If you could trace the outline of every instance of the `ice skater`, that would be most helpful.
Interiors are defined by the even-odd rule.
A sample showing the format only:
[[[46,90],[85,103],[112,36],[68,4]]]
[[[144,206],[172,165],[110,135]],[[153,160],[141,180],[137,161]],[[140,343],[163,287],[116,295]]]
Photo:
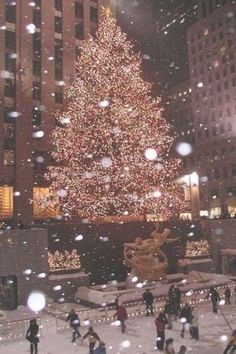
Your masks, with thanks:
[[[39,334],[39,327],[36,321],[36,319],[32,319],[31,321],[30,319],[30,324],[26,334],[26,338],[30,343],[30,354],[34,354],[33,353],[37,354],[38,352]]]
[[[143,299],[145,303],[146,307],[146,316],[149,316],[151,314],[153,317],[154,315],[153,306],[154,298],[152,293],[149,289],[145,289],[147,290],[143,293]]]
[[[84,339],[88,338],[89,344],[89,354],[94,354],[94,350],[96,342],[99,341],[100,341],[100,337],[98,335],[93,329],[93,327],[89,327],[88,332],[83,336],[83,340]]]
[[[172,338],[168,338],[165,343],[165,349],[164,354],[175,354],[174,347],[174,340]]]
[[[156,338],[156,346],[158,350],[163,351],[164,347],[165,339],[165,327],[168,322],[166,318],[164,313],[162,312],[161,311],[155,321],[157,335]]]
[[[185,345],[181,345],[179,350],[177,354],[186,354],[187,351],[187,347]]]
[[[80,327],[80,321],[78,315],[76,314],[74,309],[71,309],[71,310],[68,316],[67,317],[66,321],[68,322],[69,320],[72,331],[72,342],[75,342],[76,340],[76,338],[80,338],[81,336],[80,331],[79,333],[78,327]]]
[[[191,315],[192,310],[188,303],[185,303],[185,304],[180,313],[180,320],[182,324],[181,337],[184,338],[184,334],[185,334],[186,327],[190,325],[192,320],[192,313]]]
[[[120,304],[119,303],[116,314],[115,313],[114,317],[117,317],[118,321],[120,321],[121,327],[121,332],[124,333],[125,331],[126,326],[125,323],[126,319],[127,321],[128,316],[127,311],[124,305]]]
[[[231,304],[231,300],[230,302],[231,298],[231,291],[229,287],[230,286],[227,286],[224,293],[225,297],[225,304]]]
[[[212,302],[213,310],[214,313],[217,313],[218,311],[218,303],[220,300],[220,296],[219,294],[214,287],[211,287],[209,292],[206,297],[206,299],[210,298]]]

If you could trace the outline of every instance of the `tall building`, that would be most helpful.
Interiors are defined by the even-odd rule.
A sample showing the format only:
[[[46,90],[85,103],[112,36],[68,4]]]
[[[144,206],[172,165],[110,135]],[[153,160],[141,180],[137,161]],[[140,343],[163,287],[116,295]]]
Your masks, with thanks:
[[[1,45],[0,58],[0,220],[12,218],[27,223],[33,220],[33,213],[36,218],[43,217],[30,201],[35,197],[47,195],[48,189],[43,177],[49,159],[50,135],[56,123],[53,113],[55,109],[61,110],[63,106],[64,86],[70,82],[74,69],[74,62],[79,55],[81,41],[96,31],[100,15],[99,4],[109,5],[109,0],[36,0],[32,1],[20,0],[15,1],[4,0],[0,1],[0,41]]]
[[[200,183],[201,215],[209,215],[213,217],[224,216],[228,214],[235,215],[236,211],[236,107],[235,97],[236,87],[236,2],[232,0],[206,0],[199,2],[199,20],[188,31],[188,49],[191,87],[192,91],[192,104],[195,145],[194,153],[189,158],[189,166],[199,173]]]
[[[189,79],[188,51],[187,48],[187,30],[191,25],[197,21],[197,16],[198,12],[197,5],[197,0],[160,0],[155,2],[156,10],[156,31],[157,53],[156,53],[159,77],[159,84],[161,85],[163,93],[169,94],[173,87]]]

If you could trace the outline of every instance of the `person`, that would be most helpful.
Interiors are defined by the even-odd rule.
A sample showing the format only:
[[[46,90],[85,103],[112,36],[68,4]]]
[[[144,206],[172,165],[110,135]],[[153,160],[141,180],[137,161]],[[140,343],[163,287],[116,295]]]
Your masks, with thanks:
[[[78,339],[79,337],[80,339],[81,335],[78,329],[78,328],[80,325],[80,321],[78,315],[79,314],[76,314],[74,309],[71,309],[70,313],[68,315],[66,320],[68,323],[68,321],[70,322],[70,326],[72,329],[72,342],[75,342],[76,340],[76,335]]]
[[[162,312],[161,311],[155,321],[156,329],[157,333],[156,344],[157,349],[158,349],[163,352],[165,340],[165,326],[168,322],[166,318],[164,313]]]
[[[105,343],[102,341],[100,341],[99,344],[99,346],[95,349],[94,354],[106,354],[106,350]]]
[[[175,320],[178,315],[177,307],[176,296],[176,292],[174,290],[175,285],[173,285],[175,284],[171,285],[168,291],[168,293],[169,303],[170,303],[172,308],[172,312],[175,318]]]
[[[30,343],[30,354],[34,354],[33,353],[37,354],[38,352],[39,334],[39,327],[36,321],[36,319],[31,319],[30,322],[30,324],[26,334],[26,338]]]
[[[225,290],[225,294],[224,292],[225,298],[225,303],[227,304],[231,304],[230,300],[231,298],[231,291],[228,285]]]
[[[89,354],[94,354],[94,349],[96,342],[96,341],[100,341],[100,337],[98,335],[93,329],[93,327],[89,327],[88,332],[83,336],[83,340],[84,339],[88,338],[89,344]]]
[[[209,292],[206,297],[207,300],[210,296],[210,298],[212,302],[213,308],[213,312],[216,313],[218,312],[217,306],[219,301],[220,301],[220,296],[219,294],[214,287],[211,287]]]
[[[176,354],[186,354],[187,350],[187,347],[185,345],[181,345],[178,353]]]
[[[174,348],[173,344],[174,346],[174,340],[172,338],[168,338],[165,343],[165,349],[164,353],[167,354],[175,354]]]
[[[234,330],[228,344],[227,345],[223,353],[224,354],[229,354],[234,353],[234,352],[236,349],[236,330]]]
[[[153,308],[153,304],[154,298],[152,293],[149,289],[145,289],[147,290],[143,293],[143,299],[146,305],[146,316],[149,316],[151,312],[152,317],[153,316],[154,316]]]
[[[117,310],[116,315],[115,313],[114,317],[115,315],[120,322],[121,326],[121,332],[124,333],[125,331],[126,326],[125,323],[126,319],[127,321],[128,316],[126,308],[121,304],[119,304]]]
[[[180,313],[180,320],[182,323],[181,337],[184,338],[185,331],[187,326],[190,324],[191,324],[192,319],[191,308],[188,303],[185,303],[185,304]]]
[[[192,338],[197,340],[199,339],[199,335],[198,320],[198,311],[196,305],[194,308],[193,306],[192,313],[192,319],[191,323],[190,332]]]
[[[235,285],[234,290],[235,302],[236,304],[236,287]]]
[[[173,290],[174,296],[175,306],[177,314],[179,314],[181,309],[181,297],[182,293],[178,286],[175,286]]]
[[[168,299],[166,299],[166,302],[164,306],[164,312],[166,316],[168,322],[168,326],[167,329],[171,329],[173,328],[172,319],[173,311],[172,306]]]
[[[117,296],[114,302],[114,304],[117,311],[118,308],[119,300],[119,296]]]

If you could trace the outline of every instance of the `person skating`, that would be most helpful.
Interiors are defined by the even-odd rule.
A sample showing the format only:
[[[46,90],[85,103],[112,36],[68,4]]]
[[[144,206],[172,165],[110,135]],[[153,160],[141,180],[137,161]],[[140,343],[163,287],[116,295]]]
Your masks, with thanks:
[[[89,327],[88,332],[83,336],[83,340],[84,339],[88,338],[89,344],[89,354],[94,354],[94,350],[96,342],[99,341],[100,341],[100,337],[98,335],[93,329],[93,327]]]
[[[216,313],[218,312],[217,306],[219,301],[220,301],[220,296],[219,294],[214,287],[211,287],[209,293],[207,294],[206,299],[210,298],[212,302],[213,308],[213,312]]]
[[[100,341],[99,344],[99,346],[95,349],[94,354],[106,354],[106,350],[105,343],[102,341]]]
[[[168,325],[167,329],[171,329],[173,328],[172,319],[173,313],[173,309],[171,304],[168,300],[167,298],[164,308],[164,312],[168,321]]]
[[[173,292],[174,296],[175,306],[177,314],[179,314],[181,309],[181,297],[182,293],[178,286],[175,286]]]
[[[31,321],[30,319],[30,324],[26,334],[26,338],[30,343],[30,354],[34,354],[33,353],[37,354],[38,352],[39,334],[39,327],[36,321],[36,319],[32,319]]]
[[[191,312],[192,310],[188,303],[185,303],[185,304],[180,313],[180,320],[182,324],[181,337],[184,338],[184,334],[185,334],[186,327],[190,325],[192,320],[192,316]]]
[[[227,286],[224,293],[225,297],[225,304],[231,304],[231,300],[230,302],[231,296],[231,291],[229,287]]]
[[[125,323],[126,319],[127,321],[128,316],[126,308],[121,304],[119,304],[117,310],[116,315],[115,313],[114,317],[115,315],[120,322],[121,326],[121,332],[124,333],[125,331],[126,326]]]
[[[166,318],[164,313],[162,312],[161,311],[155,321],[156,328],[157,334],[156,342],[156,346],[158,350],[163,351],[164,347],[165,339],[165,327],[168,322]]]
[[[175,354],[174,347],[174,340],[172,338],[168,338],[165,343],[165,347],[164,354]]]
[[[146,307],[146,316],[149,316],[151,312],[151,315],[154,315],[153,306],[154,298],[152,293],[149,289],[145,289],[147,290],[143,293],[143,299],[145,303]]]
[[[181,345],[179,350],[177,354],[186,354],[187,351],[187,347],[185,345]]]
[[[199,335],[198,320],[198,311],[196,305],[192,310],[192,319],[191,323],[190,332],[192,338],[197,340],[199,339]]]
[[[68,315],[66,320],[68,323],[68,321],[70,322],[70,326],[72,329],[72,342],[75,342],[76,338],[80,338],[81,336],[80,332],[79,332],[78,328],[80,325],[80,321],[78,315],[76,314],[74,309],[71,309],[70,313]]]
[[[228,344],[225,349],[223,353],[224,354],[229,354],[234,353],[234,352],[236,349],[236,330],[234,330]]]

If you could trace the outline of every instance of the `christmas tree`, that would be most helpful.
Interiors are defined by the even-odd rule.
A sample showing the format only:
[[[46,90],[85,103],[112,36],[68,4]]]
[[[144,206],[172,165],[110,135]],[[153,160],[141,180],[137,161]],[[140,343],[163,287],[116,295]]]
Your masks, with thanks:
[[[53,156],[58,165],[50,167],[47,175],[52,193],[57,196],[64,212],[68,215],[78,215],[84,217],[92,217],[110,215],[137,215],[149,213],[156,214],[165,219],[173,215],[178,214],[181,208],[183,196],[182,188],[173,181],[177,175],[180,160],[170,157],[170,151],[173,139],[170,135],[170,127],[163,117],[159,99],[152,99],[151,94],[152,84],[143,81],[141,74],[141,60],[139,55],[134,53],[133,46],[126,38],[126,36],[117,25],[116,21],[106,9],[95,37],[90,39],[82,44],[80,57],[76,65],[76,73],[71,84],[67,89],[68,104],[64,112],[56,117],[60,124],[53,133],[54,152]]]

